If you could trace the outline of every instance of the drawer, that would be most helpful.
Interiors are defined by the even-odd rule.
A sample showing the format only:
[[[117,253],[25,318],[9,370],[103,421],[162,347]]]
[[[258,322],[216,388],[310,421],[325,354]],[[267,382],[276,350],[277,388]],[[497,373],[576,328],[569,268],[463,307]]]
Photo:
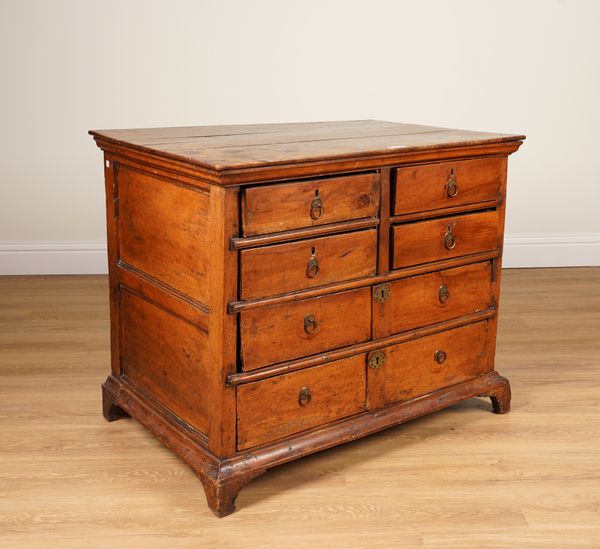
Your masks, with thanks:
[[[321,352],[368,340],[371,335],[371,288],[360,289],[270,306],[251,309],[240,313],[241,352],[243,370],[248,371],[275,363]]]
[[[495,249],[501,245],[499,233],[499,213],[495,210],[485,212],[468,214],[431,220],[401,224],[392,227],[392,268],[396,269]]]
[[[380,338],[396,333],[448,320],[489,308],[494,305],[494,301],[491,282],[491,262],[484,262],[393,281],[384,285],[390,287],[387,299],[382,303],[373,300],[373,338]],[[376,292],[379,286],[375,286],[373,291]]]
[[[485,158],[480,159],[437,163],[399,168],[395,170],[394,215],[401,215],[498,200],[506,169],[506,158]]]
[[[246,188],[243,197],[243,234],[249,236],[314,226],[335,222],[376,216],[379,208],[379,174],[370,173],[292,183],[283,183]]]
[[[241,299],[247,299],[263,297],[373,275],[376,268],[376,238],[377,232],[374,228],[350,233],[346,233],[257,248],[242,250],[240,254],[241,272]]]
[[[487,343],[488,321],[478,323],[450,330],[383,349],[387,361],[377,370],[370,369],[369,375],[374,374],[380,390],[383,394],[383,404],[412,399],[440,389],[460,383],[479,376],[487,372]]]
[[[255,446],[360,412],[365,409],[366,393],[366,368],[365,355],[361,354],[353,357],[239,386],[237,390],[237,444],[239,450]]]

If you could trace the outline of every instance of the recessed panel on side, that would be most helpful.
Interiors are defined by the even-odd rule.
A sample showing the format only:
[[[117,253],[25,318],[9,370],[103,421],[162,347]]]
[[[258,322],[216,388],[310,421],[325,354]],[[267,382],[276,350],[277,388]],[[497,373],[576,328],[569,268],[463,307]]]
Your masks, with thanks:
[[[117,174],[118,208],[119,260],[145,273],[180,292],[204,304],[208,303],[209,239],[209,194],[201,189],[191,188],[120,164]]]
[[[208,354],[208,337],[207,333],[163,308],[121,287],[121,334],[122,356],[121,364],[123,375],[135,385],[154,398],[176,415],[202,433],[208,433],[209,411],[209,376],[210,358]]]

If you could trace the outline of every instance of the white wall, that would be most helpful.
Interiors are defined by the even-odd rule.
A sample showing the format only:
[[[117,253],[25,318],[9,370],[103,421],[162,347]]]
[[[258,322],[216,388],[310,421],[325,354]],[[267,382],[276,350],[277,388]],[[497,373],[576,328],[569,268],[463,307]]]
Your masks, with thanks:
[[[529,138],[510,162],[507,231],[507,265],[600,264],[600,105],[600,2],[593,0],[508,0],[398,1],[364,0],[180,1],[2,0],[0,11],[0,52],[2,75],[0,90],[0,272],[92,272],[104,269],[104,211],[101,154],[85,131],[98,128],[274,122],[372,118],[493,131],[525,133]]]

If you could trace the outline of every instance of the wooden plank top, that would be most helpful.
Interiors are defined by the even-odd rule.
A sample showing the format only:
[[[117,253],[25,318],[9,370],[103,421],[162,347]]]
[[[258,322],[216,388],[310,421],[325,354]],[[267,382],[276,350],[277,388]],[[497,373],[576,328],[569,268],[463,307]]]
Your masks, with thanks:
[[[352,121],[214,126],[108,130],[93,130],[88,132],[95,137],[100,146],[111,144],[150,153],[174,160],[196,165],[215,172],[330,160],[360,158],[372,156],[397,156],[404,153],[521,141],[525,136],[472,131],[372,120],[356,120]]]

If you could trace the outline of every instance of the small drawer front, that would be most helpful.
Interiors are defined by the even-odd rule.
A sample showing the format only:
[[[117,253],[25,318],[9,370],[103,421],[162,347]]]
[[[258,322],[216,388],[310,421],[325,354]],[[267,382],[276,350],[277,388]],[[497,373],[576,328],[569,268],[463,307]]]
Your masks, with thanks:
[[[237,390],[237,448],[241,450],[262,444],[360,412],[365,409],[366,393],[366,373],[365,354],[353,357],[239,386]]]
[[[252,309],[240,313],[241,351],[243,370],[248,371],[272,364],[305,356],[369,340],[371,333],[371,292],[369,287],[267,307]]]
[[[499,232],[499,218],[498,211],[491,211],[395,225],[392,229],[392,241],[393,249],[392,268],[394,269],[492,250],[498,248],[500,244]]]
[[[498,200],[502,183],[505,176],[506,158],[485,158],[483,159],[446,162],[400,168],[396,169],[394,200],[394,215],[401,215]]]
[[[241,299],[247,299],[263,297],[373,275],[376,267],[376,229],[369,229],[351,233],[347,233],[258,248],[244,250],[240,251],[241,271]]]
[[[412,399],[449,386],[469,380],[487,372],[487,344],[488,322],[484,321],[478,323],[450,330],[397,345],[384,349],[386,363],[378,370],[372,370],[378,377],[378,383],[382,384],[385,404]]]
[[[243,234],[247,236],[277,232],[320,225],[340,221],[358,219],[376,216],[379,208],[379,174],[371,173],[293,183],[285,183],[247,188],[244,193],[243,212]]]
[[[378,338],[420,327],[434,324],[486,309],[494,304],[491,280],[491,262],[484,262],[398,280],[387,284],[387,297],[383,303],[373,299],[373,337]],[[380,285],[373,288],[375,298]]]

